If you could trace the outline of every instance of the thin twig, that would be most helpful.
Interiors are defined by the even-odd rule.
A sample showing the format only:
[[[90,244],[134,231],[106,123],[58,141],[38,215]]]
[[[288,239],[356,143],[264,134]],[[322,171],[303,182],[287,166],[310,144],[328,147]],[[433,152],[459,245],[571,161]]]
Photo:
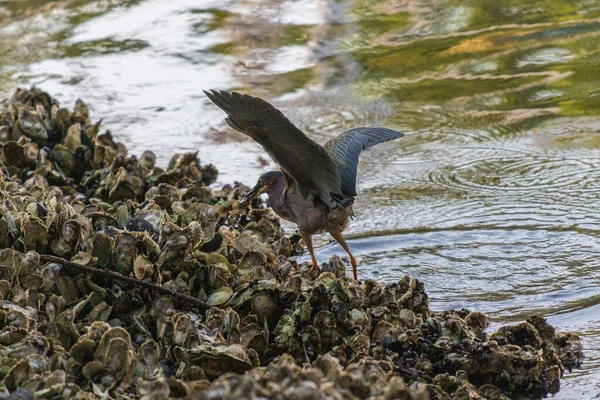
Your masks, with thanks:
[[[79,264],[60,257],[48,255],[40,255],[40,258],[45,261],[58,263],[70,268],[74,268],[85,271],[105,276],[137,285],[151,290],[169,295],[183,301],[191,303],[205,310],[206,310],[212,307],[200,300],[191,296],[176,292],[167,288],[133,278],[125,276],[115,272],[86,265]]]

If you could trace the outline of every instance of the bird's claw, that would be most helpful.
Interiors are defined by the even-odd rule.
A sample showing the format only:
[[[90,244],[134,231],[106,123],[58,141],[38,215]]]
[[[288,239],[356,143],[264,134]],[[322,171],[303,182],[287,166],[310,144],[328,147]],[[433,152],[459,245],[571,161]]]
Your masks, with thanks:
[[[318,265],[312,265],[308,264],[307,266],[305,263],[301,269],[301,272],[305,273],[310,277],[314,279],[320,274],[319,268]]]

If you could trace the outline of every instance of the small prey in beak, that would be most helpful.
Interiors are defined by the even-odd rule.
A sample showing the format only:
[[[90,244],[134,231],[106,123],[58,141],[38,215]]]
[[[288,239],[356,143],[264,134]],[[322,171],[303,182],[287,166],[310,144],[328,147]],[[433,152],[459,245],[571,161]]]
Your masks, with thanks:
[[[246,204],[250,202],[264,192],[267,188],[267,187],[262,180],[259,180],[257,184],[251,189],[252,190],[245,195],[244,195],[242,199],[240,199],[240,203],[242,204]]]

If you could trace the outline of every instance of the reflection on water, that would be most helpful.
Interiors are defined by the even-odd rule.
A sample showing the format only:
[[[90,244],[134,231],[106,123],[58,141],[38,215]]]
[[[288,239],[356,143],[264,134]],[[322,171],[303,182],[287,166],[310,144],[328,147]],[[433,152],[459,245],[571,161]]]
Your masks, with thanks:
[[[214,162],[221,172],[220,182],[239,180],[251,184],[260,173],[274,167],[256,144],[224,127],[221,112],[204,98],[200,89],[237,89],[271,99],[314,139],[322,143],[339,131],[361,125],[385,124],[408,133],[402,140],[372,148],[361,157],[356,219],[349,228],[364,278],[394,280],[407,273],[425,281],[436,308],[470,307],[488,312],[496,323],[521,320],[537,312],[547,316],[557,327],[583,333],[588,357],[584,369],[568,375],[557,398],[592,398],[600,394],[600,296],[597,254],[600,153],[600,1],[594,0],[521,1],[517,0],[443,0],[439,2],[372,0],[288,0],[284,1],[146,0],[30,0],[0,3],[0,92],[10,92],[18,85],[37,84],[70,105],[79,96],[89,102],[94,113],[134,154],[151,148],[165,164],[173,153],[198,149],[204,161]],[[320,259],[342,251],[334,244],[320,248]]]

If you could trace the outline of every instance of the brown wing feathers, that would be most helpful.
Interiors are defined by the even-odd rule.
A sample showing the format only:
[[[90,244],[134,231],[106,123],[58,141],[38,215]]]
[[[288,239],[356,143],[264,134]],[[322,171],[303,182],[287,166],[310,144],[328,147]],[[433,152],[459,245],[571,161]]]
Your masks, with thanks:
[[[212,90],[203,92],[228,115],[227,122],[232,128],[249,136],[262,145],[265,150],[281,168],[288,175],[297,182],[300,189],[304,195],[311,193],[318,196],[325,202],[331,206],[335,206],[333,195],[341,195],[341,182],[338,167],[324,148],[309,138],[286,118],[280,111],[264,100],[239,93]]]

